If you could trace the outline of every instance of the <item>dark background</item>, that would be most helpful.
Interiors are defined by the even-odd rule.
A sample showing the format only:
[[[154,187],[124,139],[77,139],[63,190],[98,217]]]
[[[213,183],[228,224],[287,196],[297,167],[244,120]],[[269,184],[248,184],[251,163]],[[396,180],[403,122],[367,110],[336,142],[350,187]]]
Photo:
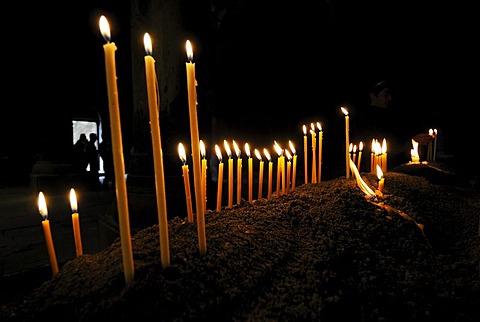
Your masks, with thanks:
[[[196,43],[195,60],[197,70],[200,129],[208,132],[213,116],[219,126],[218,136],[241,137],[259,146],[270,144],[277,138],[283,140],[292,138],[301,144],[301,125],[319,121],[323,125],[325,142],[342,142],[344,120],[339,109],[342,104],[363,104],[368,98],[366,92],[373,83],[386,78],[392,83],[393,106],[400,116],[391,123],[413,135],[436,127],[444,139],[446,153],[453,155],[469,169],[475,164],[474,158],[476,121],[474,117],[477,104],[478,53],[471,8],[452,2],[419,3],[400,1],[318,1],[314,3],[265,1],[203,1],[183,0],[179,2],[182,32]],[[0,156],[2,160],[2,177],[18,173],[18,178],[27,178],[34,163],[44,155],[68,158],[71,141],[71,119],[76,116],[101,115],[106,118],[108,106],[104,70],[103,41],[98,26],[100,14],[108,16],[114,41],[117,45],[117,70],[125,152],[134,145],[133,105],[130,26],[130,1],[103,1],[74,1],[64,5],[39,3],[10,5],[8,13],[15,22],[7,18],[2,20],[4,50],[2,62],[3,94],[0,129]],[[184,48],[174,48],[178,53],[178,61],[185,62]],[[178,92],[180,104],[186,103],[185,88]],[[141,6],[155,1],[136,1]]]

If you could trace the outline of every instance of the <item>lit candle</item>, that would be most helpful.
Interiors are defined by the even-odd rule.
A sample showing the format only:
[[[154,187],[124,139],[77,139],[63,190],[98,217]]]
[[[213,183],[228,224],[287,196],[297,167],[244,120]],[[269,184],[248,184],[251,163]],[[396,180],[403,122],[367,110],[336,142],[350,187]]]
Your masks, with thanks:
[[[361,177],[360,174],[357,169],[355,164],[351,159],[349,160],[350,164],[350,168],[356,180],[357,184],[360,188],[368,197],[372,198],[376,197],[376,195],[374,191],[369,187]]]
[[[311,127],[310,131],[312,140],[312,177],[311,182],[313,183],[317,183],[317,179],[316,162],[316,136],[315,127],[313,123],[311,123]]]
[[[382,161],[381,166],[383,173],[386,173],[387,171],[387,143],[385,137],[382,142]]]
[[[282,149],[278,144],[279,143],[275,142],[274,147],[274,148],[278,155],[277,163],[276,190],[276,195],[277,197],[280,196],[281,192],[281,187],[282,167],[282,160],[281,158],[283,154],[283,150]]]
[[[303,125],[304,141],[304,182],[305,184],[308,183],[308,158],[307,137],[307,132],[306,125]]]
[[[253,162],[250,151],[249,145],[247,142],[245,145],[245,151],[248,158],[248,202],[251,203],[253,202]]]
[[[374,174],[375,170],[375,139],[372,139],[371,146],[371,151],[370,168],[370,173],[373,174]]]
[[[436,161],[437,147],[437,139],[438,133],[437,129],[434,129],[434,144],[433,157],[433,161]]]
[[[129,284],[134,280],[134,266],[132,249],[128,208],[127,192],[125,176],[125,168],[123,156],[123,149],[117,85],[115,54],[117,48],[114,42],[110,42],[110,30],[108,22],[105,16],[101,16],[99,23],[101,32],[104,38],[108,43],[104,44],[106,75],[109,106],[111,138],[114,166],[116,194],[119,227],[122,251],[124,275],[126,283]]]
[[[206,150],[204,142],[200,139],[200,148],[202,160],[201,161],[201,170],[202,188],[202,192],[204,203],[204,211],[206,211],[207,195],[207,167]]]
[[[189,177],[189,173],[188,166],[186,163],[186,154],[185,149],[182,143],[179,143],[178,147],[178,151],[180,159],[182,162],[182,172],[184,180],[184,184],[186,200],[186,204],[188,217],[188,221],[192,223],[194,221],[193,214],[191,195],[191,191]]]
[[[381,196],[383,194],[384,184],[384,179],[383,172],[380,166],[378,164],[377,166],[377,176],[379,180],[378,185],[378,190],[380,193]]]
[[[259,201],[262,197],[263,183],[264,163],[264,162],[260,153],[259,150],[255,149],[254,152],[259,161],[259,171],[258,190],[258,199]]]
[[[234,139],[233,141],[233,145],[237,156],[237,205],[240,205],[241,201],[242,183],[242,164],[241,151],[238,146]]]
[[[267,149],[265,147],[264,149],[264,154],[269,162],[268,175],[268,184],[267,189],[268,187],[267,194],[267,199],[271,199],[272,195],[272,188],[273,164],[272,159]]]
[[[317,122],[317,127],[319,131],[318,144],[318,167],[317,171],[318,175],[318,179],[317,182],[321,182],[321,178],[322,160],[322,154],[323,146],[322,148],[323,142],[323,134],[322,127],[320,123],[321,122]]]
[[[144,43],[146,54],[144,60],[145,60],[146,80],[150,121],[154,167],[157,205],[158,225],[162,267],[165,268],[170,265],[170,257],[168,233],[168,226],[165,185],[163,159],[163,154],[161,142],[161,137],[159,121],[159,114],[160,104],[157,85],[157,80],[155,70],[155,61],[151,55],[153,50],[151,38],[147,32],[144,36]]]
[[[70,190],[70,202],[72,214],[72,219],[74,238],[76,254],[77,257],[82,255],[83,254],[83,250],[81,238],[79,219],[78,208],[76,196],[75,191],[72,187]]]
[[[292,181],[291,186],[292,192],[295,188],[296,184],[296,174],[297,160],[297,156],[295,148],[292,141],[289,141],[289,145],[291,150],[293,154],[293,162],[292,177]]]
[[[411,150],[411,162],[414,163],[419,163],[420,160],[418,151],[418,147],[419,143],[413,139],[411,139],[413,148]]]
[[[353,146],[352,154],[353,156],[352,160],[355,164],[356,162],[356,157],[357,149],[357,145],[356,144],[354,145]]]
[[[290,188],[289,188],[291,184],[290,182],[291,178],[291,161],[292,157],[291,153],[287,150],[285,150],[285,153],[287,158],[286,183],[286,191],[284,192],[288,193],[290,192]]]
[[[358,171],[361,172],[361,160],[363,148],[363,143],[364,142],[360,141],[359,146],[359,151],[357,165]]]
[[[223,175],[223,171],[224,165],[222,161],[222,154],[219,146],[216,143],[215,148],[216,154],[218,158],[219,162],[218,174],[218,178],[217,183],[218,183],[217,190],[217,200],[216,211],[220,213],[222,201],[222,195]]]
[[[45,198],[43,192],[39,192],[38,202],[39,212],[43,219],[42,223],[47,250],[52,270],[53,274],[57,274],[59,270],[58,267],[53,241],[51,234],[50,226],[48,218],[48,211]]]
[[[188,61],[186,64],[187,77],[188,97],[189,110],[190,130],[192,150],[192,155],[193,163],[195,199],[196,203],[197,226],[199,250],[203,256],[206,252],[206,238],[205,229],[204,206],[204,200],[202,191],[201,168],[200,162],[199,139],[197,112],[197,97],[196,88],[197,84],[195,76],[195,65],[193,62],[193,51],[190,40],[186,40],[186,48]]]
[[[428,144],[427,157],[427,161],[432,161],[433,159],[433,151],[432,153],[433,145],[433,137],[434,137],[433,133],[433,129],[429,129],[429,133],[428,134],[432,137],[432,141],[431,139]]]
[[[353,145],[354,144],[350,143],[349,148],[349,159],[353,161],[355,163],[352,157],[351,157],[353,149]],[[352,169],[350,169],[351,171],[349,172],[352,172]]]
[[[349,147],[350,143],[349,142],[349,113],[347,109],[343,107],[341,107],[341,109],[345,116],[345,144],[346,154],[346,178],[348,179],[350,176],[350,166]]]
[[[224,140],[224,145],[228,158],[228,208],[232,208],[233,204],[233,162],[231,150],[226,140]]]

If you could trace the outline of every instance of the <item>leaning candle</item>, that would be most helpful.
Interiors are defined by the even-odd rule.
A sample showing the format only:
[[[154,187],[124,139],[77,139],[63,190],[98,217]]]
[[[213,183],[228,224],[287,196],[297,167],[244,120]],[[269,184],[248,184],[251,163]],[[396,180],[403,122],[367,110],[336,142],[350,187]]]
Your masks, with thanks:
[[[293,154],[293,162],[292,177],[292,181],[291,186],[292,192],[295,188],[296,182],[296,176],[297,158],[296,151],[294,146],[292,142],[290,141],[289,140],[289,145],[291,150]]]
[[[287,158],[286,177],[286,191],[284,192],[288,193],[290,192],[290,188],[291,172],[291,162],[292,156],[288,150],[285,150],[285,153]]]
[[[45,239],[47,247],[47,250],[51,266],[53,274],[57,274],[59,270],[58,267],[56,256],[54,248],[53,241],[51,234],[50,226],[48,218],[48,211],[45,198],[43,192],[39,192],[38,203],[39,212],[43,219],[42,223],[44,234]]]
[[[253,202],[253,161],[251,156],[249,144],[247,142],[245,145],[245,151],[248,158],[248,202],[251,203]]]
[[[226,140],[224,140],[224,145],[228,158],[228,208],[232,208],[233,204],[233,162],[231,150]]]
[[[191,195],[191,191],[189,177],[189,173],[188,166],[186,163],[186,154],[185,149],[182,143],[179,143],[178,147],[178,151],[180,159],[182,162],[182,173],[184,180],[184,185],[186,200],[188,219],[189,222],[194,222],[193,213]]]
[[[238,146],[234,139],[233,141],[233,145],[237,156],[237,205],[240,205],[241,201],[242,183],[242,164],[241,151]]]
[[[317,183],[317,179],[316,158],[316,136],[315,127],[313,123],[311,123],[311,127],[310,131],[312,140],[312,177],[311,182],[313,183]]]
[[[323,134],[322,127],[320,123],[321,122],[317,122],[317,127],[319,131],[318,144],[318,167],[317,172],[318,178],[317,182],[321,182],[322,158],[322,154],[323,146],[322,148],[323,140]]]
[[[75,191],[72,187],[70,190],[70,202],[72,214],[72,221],[74,237],[75,246],[76,254],[77,257],[82,255],[83,254],[83,250],[81,238],[79,219],[78,208],[76,196]]]
[[[267,199],[271,199],[272,195],[272,188],[273,164],[272,159],[267,149],[265,147],[264,149],[264,154],[269,162],[268,174]]]
[[[202,192],[204,203],[204,211],[206,211],[207,195],[207,167],[206,150],[204,142],[200,139],[200,143],[201,159],[202,157],[201,164],[201,170],[202,188]]]
[[[343,107],[341,107],[341,109],[345,116],[345,135],[346,163],[346,178],[348,179],[350,176],[350,164],[349,147],[350,143],[349,142],[349,113],[347,109]]]
[[[303,125],[304,141],[304,182],[305,184],[308,183],[308,158],[307,137],[307,132],[306,125]]]
[[[258,199],[259,201],[262,197],[263,183],[264,163],[264,162],[260,153],[258,149],[255,149],[254,152],[256,156],[259,161],[259,171],[258,190]]]
[[[216,143],[215,148],[216,154],[219,161],[218,175],[217,184],[218,182],[217,189],[217,198],[216,211],[220,213],[222,201],[222,195],[223,175],[223,171],[224,165],[222,161],[222,154],[219,146]]]
[[[144,39],[144,43],[146,54],[144,58],[145,62],[146,80],[151,132],[155,179],[158,223],[161,261],[163,269],[170,265],[170,255],[168,233],[168,224],[166,202],[165,182],[164,175],[163,154],[161,142],[161,137],[159,121],[159,112],[160,107],[159,96],[159,91],[157,87],[157,79],[155,69],[155,61],[152,56],[153,47],[149,34],[145,32]]]
[[[203,256],[206,252],[206,238],[205,229],[204,206],[204,202],[202,190],[201,170],[199,144],[199,137],[197,113],[197,99],[196,86],[197,84],[195,76],[195,65],[193,62],[193,50],[190,41],[186,40],[186,47],[188,62],[186,63],[188,96],[189,111],[190,129],[192,152],[194,179],[194,185],[196,206],[198,243],[200,252]]]
[[[119,108],[117,82],[115,55],[116,48],[115,44],[110,42],[110,30],[108,22],[105,16],[101,16],[99,23],[102,35],[107,42],[104,46],[106,73],[109,107],[112,148],[114,166],[117,207],[119,228],[122,251],[123,265],[125,280],[127,284],[131,283],[134,279],[134,266],[130,230],[128,207],[127,192],[125,176],[125,167],[124,163],[120,116]]]

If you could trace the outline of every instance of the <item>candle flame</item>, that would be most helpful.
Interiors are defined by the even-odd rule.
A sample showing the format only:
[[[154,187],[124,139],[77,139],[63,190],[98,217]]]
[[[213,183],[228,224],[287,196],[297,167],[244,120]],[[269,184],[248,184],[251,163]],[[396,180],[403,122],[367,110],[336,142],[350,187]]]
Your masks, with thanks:
[[[182,160],[183,165],[187,164],[186,163],[186,154],[184,146],[182,143],[179,143],[178,146],[178,151],[181,162]]]
[[[259,161],[262,161],[262,157],[258,149],[254,149],[254,153]]]
[[[245,151],[248,158],[249,158],[251,157],[250,148],[248,143],[245,143]]]
[[[44,192],[39,192],[38,201],[38,206],[40,215],[44,218],[42,219],[48,219],[48,212],[45,197],[43,193]]]
[[[432,136],[433,136],[433,130],[431,127],[429,130],[429,135]]]
[[[265,147],[263,151],[264,153],[264,154],[270,163],[271,161],[272,163],[272,159],[270,154],[266,148]]]
[[[111,38],[110,29],[108,21],[104,15],[102,15],[99,20],[99,25],[101,33],[104,39],[108,42],[112,41],[111,40]]]
[[[362,151],[363,149],[363,143],[364,142],[360,141],[359,146],[359,151]]]
[[[144,36],[144,44],[145,50],[147,55],[152,55],[153,49],[151,38],[149,34],[147,33],[145,33]]]
[[[76,213],[78,211],[78,207],[76,195],[75,191],[72,187],[70,190],[70,202],[72,213]]]
[[[306,125],[303,125],[303,132],[306,137],[307,134],[307,130]]]
[[[350,143],[349,148],[349,152],[351,153],[353,149],[353,143]]]
[[[357,184],[364,193],[368,196],[372,198],[376,197],[376,195],[374,191],[369,187],[361,177],[356,166],[354,162],[350,159],[350,168],[354,174],[355,178],[356,178]]]
[[[231,150],[227,141],[225,139],[224,141],[224,145],[228,158],[231,158]]]
[[[311,132],[314,132],[315,134],[315,126],[313,122],[309,125],[311,125]]]
[[[199,142],[200,146],[200,150],[201,156],[203,159],[206,157],[206,150],[205,145],[203,141],[204,140],[200,140]]]
[[[189,62],[192,62],[193,60],[193,51],[191,43],[188,39],[186,42],[186,46],[187,58]]]
[[[285,153],[288,160],[289,162],[292,158],[292,156],[290,152],[288,151],[290,150],[285,150]]]
[[[221,164],[222,161],[222,153],[220,147],[219,148],[218,144],[216,144],[215,147],[216,154],[218,159]]]
[[[273,146],[279,157],[283,155],[283,150],[280,146],[275,140],[274,142],[274,146]]]
[[[387,143],[385,137],[382,142],[382,146],[381,151],[382,149],[382,154],[387,152]]]
[[[383,172],[380,166],[377,163],[376,167],[377,177],[379,180],[382,179],[383,175]]]
[[[317,127],[319,131],[322,131],[322,127],[320,122],[315,123],[317,124]]]
[[[357,149],[357,147],[356,143],[353,147],[353,153],[356,153]]]
[[[296,150],[295,149],[292,141],[290,139],[289,141],[289,145],[291,150],[294,155],[296,154]]]
[[[412,139],[411,138],[413,149],[411,149],[411,157],[413,162],[413,158],[414,159],[418,160],[419,159],[418,148],[419,143],[416,141]]]
[[[344,115],[347,116],[349,115],[349,113],[347,109],[343,107],[341,107],[341,110]]]
[[[237,156],[237,158],[240,158],[241,156],[241,151],[236,142],[234,141],[236,140],[232,140],[235,152]]]

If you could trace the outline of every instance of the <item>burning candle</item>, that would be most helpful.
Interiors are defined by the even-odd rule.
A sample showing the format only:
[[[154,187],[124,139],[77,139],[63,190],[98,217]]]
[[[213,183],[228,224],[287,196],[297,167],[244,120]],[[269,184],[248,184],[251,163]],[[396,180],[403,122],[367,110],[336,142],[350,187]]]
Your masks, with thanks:
[[[354,164],[352,160],[348,160],[350,161],[350,170],[351,168],[353,174],[355,177],[357,184],[360,188],[368,197],[372,198],[376,197],[376,195],[374,191],[369,187],[361,177],[360,174],[357,169],[355,163]]]
[[[418,151],[418,147],[419,143],[413,139],[411,139],[413,148],[411,150],[411,162],[414,163],[419,163],[420,160]]]
[[[254,152],[256,156],[259,161],[259,171],[258,190],[258,199],[259,201],[262,197],[263,183],[264,163],[264,162],[260,153],[258,149],[255,149]]]
[[[116,45],[110,41],[110,30],[108,22],[105,16],[101,16],[99,23],[101,32],[104,38],[107,42],[104,46],[106,73],[109,107],[111,136],[112,150],[113,155],[117,206],[119,227],[122,251],[124,274],[126,283],[129,284],[134,280],[134,266],[130,230],[127,194],[125,175],[125,167],[124,163],[120,116],[119,108],[117,82],[115,57]]]
[[[179,143],[178,147],[178,151],[180,159],[182,162],[182,172],[184,180],[184,184],[186,200],[186,204],[188,217],[188,221],[192,223],[194,219],[193,217],[193,213],[191,195],[191,191],[189,177],[189,173],[188,166],[186,163],[186,154],[185,149],[182,143]]]
[[[292,177],[292,181],[291,186],[292,192],[295,188],[296,184],[296,176],[297,158],[296,151],[292,141],[289,140],[289,145],[291,150],[293,154],[293,162]]]
[[[241,151],[235,140],[233,140],[233,144],[237,157],[237,205],[240,205],[241,201],[242,183],[242,164]]]
[[[144,34],[144,43],[146,54],[144,60],[145,60],[146,80],[151,132],[153,156],[155,176],[158,222],[162,267],[165,268],[170,265],[170,257],[168,233],[168,226],[165,185],[163,159],[163,154],[161,142],[161,137],[159,121],[159,112],[160,106],[155,69],[155,61],[152,56],[153,47],[151,39],[148,33]]]
[[[287,159],[286,178],[286,188],[285,192],[288,193],[290,192],[290,188],[289,188],[291,184],[290,179],[291,181],[291,162],[292,156],[288,150],[285,150],[285,152]]]
[[[195,76],[195,65],[193,62],[193,51],[191,43],[188,39],[186,42],[186,49],[188,61],[186,64],[187,77],[188,97],[189,111],[190,129],[192,152],[194,179],[194,185],[196,206],[197,222],[198,242],[200,252],[203,256],[206,252],[206,238],[205,229],[204,206],[204,200],[202,191],[201,168],[200,162],[199,137],[197,111],[197,97],[196,88],[197,84]]]
[[[387,143],[385,137],[382,142],[382,153],[381,166],[383,173],[386,173],[387,171]]]
[[[304,182],[305,184],[308,183],[308,158],[307,139],[307,132],[306,125],[303,125],[304,141]]]
[[[228,158],[228,208],[232,208],[233,204],[233,161],[230,147],[229,147],[228,143],[225,139],[224,141],[224,145]]]
[[[349,113],[347,109],[343,107],[341,107],[341,109],[345,116],[345,144],[346,150],[346,178],[348,179],[350,176],[350,165],[349,146],[350,146],[349,139]]]
[[[323,149],[322,144],[323,146],[323,134],[322,127],[320,123],[321,122],[317,122],[317,127],[319,131],[318,146],[318,168],[317,172],[318,174],[318,178],[317,182],[321,182],[322,157]]]
[[[317,179],[316,162],[316,136],[315,127],[313,123],[311,123],[311,127],[310,131],[312,140],[312,177],[311,182],[313,183],[317,183]]]
[[[433,150],[432,152],[433,146],[433,139],[434,135],[433,134],[433,129],[429,129],[428,135],[429,134],[431,138],[432,136],[432,140],[430,140],[428,144],[427,157],[427,161],[432,161],[433,159]]]
[[[378,164],[377,166],[377,176],[379,180],[378,185],[378,190],[380,193],[381,196],[383,194],[384,184],[384,179],[383,172],[380,166]]]
[[[43,219],[42,223],[47,250],[52,270],[52,271],[55,276],[59,271],[55,251],[48,218],[48,211],[45,198],[43,192],[39,192],[38,203],[39,212]]]
[[[200,143],[201,159],[202,157],[201,164],[201,170],[202,188],[202,192],[204,203],[204,211],[206,211],[207,195],[207,167],[206,150],[204,142],[200,139]]]
[[[278,155],[277,163],[276,190],[276,196],[278,197],[282,193],[281,190],[281,186],[282,168],[282,163],[283,149],[279,146],[277,142],[275,142],[274,147]]]
[[[354,144],[352,150],[351,149],[352,153],[352,157],[353,155],[352,160],[355,164],[356,162],[356,156],[357,150],[357,146],[358,145]],[[350,143],[351,145],[352,147],[352,143]]]
[[[438,133],[437,129],[434,129],[434,142],[433,157],[433,161],[436,161],[437,147],[437,139]]]
[[[272,188],[273,164],[272,159],[267,149],[265,147],[264,149],[264,154],[269,162],[268,174],[267,199],[271,199],[272,195]]]
[[[222,201],[222,195],[223,175],[223,171],[224,165],[222,161],[222,154],[219,146],[216,143],[215,148],[216,154],[219,161],[218,176],[217,184],[218,182],[217,191],[217,200],[216,211],[220,213]]]
[[[72,187],[70,190],[70,202],[72,214],[72,219],[74,238],[76,254],[77,257],[82,255],[83,254],[83,250],[81,238],[79,219],[78,208],[76,196],[75,191]]]
[[[361,172],[361,160],[363,148],[363,143],[364,142],[360,141],[359,146],[359,151],[357,163],[357,167],[359,172]]]
[[[245,151],[248,158],[248,202],[251,203],[253,202],[253,161],[251,156],[249,144],[247,142],[245,145]]]
[[[375,170],[375,139],[372,139],[371,146],[371,151],[370,168],[370,173],[373,174]]]

